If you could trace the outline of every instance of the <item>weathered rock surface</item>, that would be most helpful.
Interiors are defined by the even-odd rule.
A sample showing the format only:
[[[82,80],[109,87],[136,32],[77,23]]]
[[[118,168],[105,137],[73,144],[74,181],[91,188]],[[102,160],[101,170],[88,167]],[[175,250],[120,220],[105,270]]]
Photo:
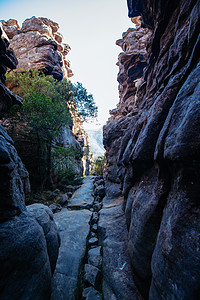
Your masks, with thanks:
[[[51,300],[58,299],[64,300],[75,299],[79,299],[80,293],[80,274],[86,252],[87,243],[87,239],[89,234],[90,228],[89,223],[92,213],[88,210],[71,210],[71,211],[65,208],[60,212],[55,214],[54,218],[57,225],[61,240],[61,245],[60,247],[58,260],[56,265],[56,269],[52,281],[52,291]]]
[[[98,225],[98,229],[99,241],[102,246],[103,252],[103,263],[102,267],[103,271],[103,294],[105,300],[117,300],[122,299],[127,300],[132,299],[139,300],[143,300],[135,285],[132,272],[129,254],[128,253],[128,233],[126,225],[126,221],[122,207],[119,203],[117,206],[113,200],[113,206],[109,204],[109,207],[103,208],[100,212],[100,217]]]
[[[94,266],[89,264],[85,264],[84,273],[85,271],[84,278],[85,282],[91,285],[96,289],[99,290],[101,287],[101,272],[98,268]]]
[[[119,57],[119,84],[120,102],[117,108],[111,112],[111,117],[104,129],[104,144],[106,149],[107,165],[105,176],[107,180],[106,187],[107,194],[117,193],[119,198],[122,190],[123,205],[128,231],[128,248],[133,269],[134,280],[142,295],[146,299],[198,299],[200,293],[199,258],[199,228],[198,224],[200,216],[198,203],[200,186],[198,181],[199,175],[199,133],[200,119],[199,106],[200,90],[199,81],[200,77],[199,66],[199,17],[200,1],[154,1],[128,0],[129,15],[136,24],[136,29],[129,29],[117,43],[124,51]],[[142,27],[138,16],[142,16],[142,23]]]
[[[5,300],[22,299],[35,299],[42,300],[49,299],[51,287],[51,279],[57,256],[58,249],[58,238],[55,225],[53,221],[52,215],[47,208],[48,212],[45,216],[36,209],[32,210],[32,214],[27,212],[25,201],[30,192],[29,175],[17,153],[12,140],[8,135],[3,127],[0,125],[0,266],[0,298]],[[5,79],[5,73],[8,67],[12,69],[17,66],[17,60],[12,49],[8,48],[9,44],[8,39],[4,34],[4,38],[0,37],[0,113],[4,112],[8,110],[10,106],[16,103],[20,103],[20,98],[11,93],[4,85]],[[2,31],[0,27],[0,35],[2,35]]]
[[[90,300],[102,300],[102,297],[99,292],[94,289],[93,287],[89,287],[89,288],[84,289],[83,293],[82,297],[83,295],[83,299]]]
[[[63,77],[68,78],[74,75],[73,74],[70,68],[70,63],[65,56],[69,53],[70,49],[69,45],[62,43],[63,36],[58,32],[59,26],[56,22],[51,21],[50,19],[44,18],[39,18],[34,17],[25,20],[22,25],[22,28],[20,28],[16,20],[1,21],[4,29],[10,40],[10,44],[14,51],[17,57],[19,63],[17,69],[18,72],[21,69],[37,69],[42,71],[46,74],[52,74],[56,79],[61,80]]]
[[[22,99],[18,96],[12,93],[4,84],[6,79],[5,74],[7,70],[7,68],[12,69],[12,70],[16,68],[18,63],[17,59],[14,53],[12,48],[9,47],[9,42],[8,38],[3,30],[1,22],[0,23],[0,111],[3,112],[7,111],[12,105],[17,104],[21,104]]]
[[[55,269],[56,263],[58,256],[58,252],[60,244],[60,239],[58,234],[57,227],[54,221],[52,211],[46,206],[42,204],[33,204],[26,207],[30,216],[36,219],[36,220],[42,228],[43,230],[46,241],[47,249],[48,254],[51,267],[52,274],[53,274]]]
[[[18,155],[16,150],[14,147],[12,139],[9,137],[4,128],[0,126],[0,178],[1,182],[0,187],[0,220],[3,221],[8,219],[16,215],[17,215],[26,210],[25,204],[24,199],[25,201],[25,196],[23,187],[26,186],[30,187],[29,184],[28,174],[24,167],[24,174],[22,174],[22,164],[21,160]],[[22,175],[27,174],[21,177],[21,173]],[[24,186],[23,184],[24,180]]]
[[[89,250],[88,253],[88,263],[98,268],[100,268],[102,263],[101,248],[100,246]]]
[[[49,299],[51,287],[51,271],[44,233],[40,225],[32,218],[25,213],[22,213],[18,216],[16,216],[0,224],[0,262],[1,266],[0,277],[0,298],[8,300],[17,299],[36,299],[40,300]]]
[[[21,69],[38,69],[48,75],[52,75],[59,80],[73,76],[70,66],[70,62],[65,58],[70,50],[69,45],[62,43],[63,36],[58,31],[59,25],[55,22],[46,18],[39,18],[34,17],[25,20],[20,28],[16,20],[1,21],[2,27],[10,39],[10,48],[8,43],[6,44],[7,50],[7,55],[4,59],[10,69],[16,68],[18,61],[13,59],[11,46],[13,48],[17,57],[19,63],[17,69],[13,72],[21,72]],[[0,119],[0,124],[4,126],[15,142],[15,146],[19,154],[27,168],[30,174],[30,178],[33,188],[38,188],[42,180],[46,177],[44,168],[40,168],[40,163],[43,158],[39,157],[37,138],[36,134],[29,125],[20,118],[16,118],[9,117],[9,120],[4,118]],[[62,146],[66,148],[71,147],[75,148],[80,153],[74,159],[74,167],[76,176],[89,175],[91,167],[92,157],[87,134],[83,127],[83,119],[78,115],[77,111],[72,109],[71,113],[73,120],[72,126],[63,126],[63,132],[57,142]],[[22,99],[9,92],[10,102]],[[56,170],[52,176],[52,181],[57,184]],[[17,88],[8,82],[7,83],[8,87],[13,90]],[[7,88],[3,85],[2,92],[7,94]],[[34,166],[32,163],[33,159],[35,162]]]
[[[75,192],[69,201],[68,206],[68,208],[74,209],[78,209],[83,208],[87,209],[91,208],[94,200],[93,193],[93,178],[92,176],[88,176],[83,179],[83,185],[77,190]]]

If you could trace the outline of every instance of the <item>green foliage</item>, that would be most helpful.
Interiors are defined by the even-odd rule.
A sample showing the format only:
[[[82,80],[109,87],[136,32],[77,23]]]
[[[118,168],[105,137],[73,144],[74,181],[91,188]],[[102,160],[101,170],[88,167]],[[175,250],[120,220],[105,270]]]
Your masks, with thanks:
[[[83,87],[83,85],[79,82],[77,82],[77,83],[73,85],[73,89],[75,105],[78,111],[85,121],[86,120],[92,118],[96,118],[97,116],[97,107],[94,101],[93,95],[88,93],[87,89]]]
[[[46,95],[36,92],[31,92],[28,96],[24,97],[24,103],[23,108],[24,118],[27,119],[32,128],[38,133],[40,137],[46,141],[50,141],[57,137],[62,130],[63,126],[71,123],[71,119],[67,104],[63,101],[54,101]]]
[[[106,159],[105,155],[101,155],[103,156],[98,156],[94,161],[94,169],[93,167],[94,172],[98,175],[103,175],[104,167],[104,166]]]
[[[82,154],[78,150],[71,147],[66,148],[58,147],[57,139],[65,127],[73,124],[72,118],[70,113],[73,109],[79,113],[83,118],[85,120],[92,117],[96,117],[97,113],[97,109],[92,95],[90,95],[80,82],[74,85],[68,80],[58,81],[51,76],[46,76],[37,70],[22,70],[22,72],[15,73],[11,72],[7,74],[7,85],[17,94],[23,98],[23,106],[14,106],[10,111],[8,116],[13,116],[23,121],[27,121],[37,134],[39,156],[41,157],[40,162],[41,166],[40,171],[41,181],[43,181],[43,185],[51,186],[51,173],[56,169],[60,177],[65,178],[69,181],[76,176],[76,161],[81,160]]]
[[[75,184],[78,179],[77,177],[76,179],[76,164],[78,159],[79,161],[82,157],[82,153],[72,146],[66,147],[68,148],[59,147],[55,146],[53,149],[53,158],[54,166],[57,171],[58,177],[59,182],[62,184]]]

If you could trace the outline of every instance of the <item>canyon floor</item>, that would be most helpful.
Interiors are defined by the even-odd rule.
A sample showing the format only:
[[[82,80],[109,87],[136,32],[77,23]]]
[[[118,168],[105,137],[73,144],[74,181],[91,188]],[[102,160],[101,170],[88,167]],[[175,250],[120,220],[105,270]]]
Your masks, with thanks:
[[[130,264],[130,260],[127,251],[127,230],[123,211],[121,205],[121,198],[110,198],[104,197],[104,184],[103,180],[93,176],[89,176],[84,178],[83,184],[74,194],[66,206],[59,212],[54,214],[54,218],[57,225],[61,241],[58,258],[54,275],[52,281],[52,289],[51,300],[60,299],[66,300],[73,299],[108,299],[142,299],[138,293],[133,280]]]

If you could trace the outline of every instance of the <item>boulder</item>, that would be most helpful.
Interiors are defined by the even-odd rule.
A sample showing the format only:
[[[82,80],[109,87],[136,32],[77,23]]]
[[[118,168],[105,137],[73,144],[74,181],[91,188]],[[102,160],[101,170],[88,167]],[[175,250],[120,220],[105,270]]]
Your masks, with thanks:
[[[83,184],[80,188],[75,191],[73,195],[70,199],[68,204],[68,208],[75,209],[81,209],[79,208],[87,209],[91,208],[94,200],[94,197],[92,196],[93,190],[93,184],[92,177],[88,176],[83,179]]]
[[[105,195],[105,190],[104,185],[99,185],[97,188],[96,186],[95,193],[97,195],[102,199]]]
[[[67,204],[69,199],[68,194],[61,194],[59,198],[58,203],[62,206],[66,205]]]
[[[30,216],[35,218],[38,223],[42,227],[46,241],[47,246],[47,250],[51,267],[52,274],[53,274],[55,269],[56,263],[58,257],[58,253],[60,244],[60,239],[58,234],[57,227],[54,221],[52,211],[46,206],[42,204],[33,204],[26,207]]]
[[[100,290],[101,288],[101,272],[98,268],[94,266],[89,264],[85,264],[84,273],[85,271],[84,278],[85,282],[91,284],[95,289]]]
[[[0,275],[0,298],[9,300],[14,299],[35,299],[42,300],[49,299],[51,287],[51,270],[44,232],[42,228],[35,219],[30,217],[25,211],[18,216],[15,216],[9,220],[0,224],[0,262],[1,266]]]
[[[98,268],[101,268],[102,262],[101,250],[101,246],[94,248],[89,250],[88,253],[88,264],[90,264]]]
[[[101,294],[92,287],[88,287],[90,288],[85,288],[83,291],[83,295],[82,293],[83,299],[88,300],[102,300],[102,298]]]
[[[100,212],[100,217],[98,225],[98,230],[99,242],[102,246],[103,256],[102,270],[103,276],[103,294],[105,300],[116,299],[132,299],[143,300],[134,282],[128,249],[128,235],[124,213],[121,205],[111,207],[107,208],[103,208]]]

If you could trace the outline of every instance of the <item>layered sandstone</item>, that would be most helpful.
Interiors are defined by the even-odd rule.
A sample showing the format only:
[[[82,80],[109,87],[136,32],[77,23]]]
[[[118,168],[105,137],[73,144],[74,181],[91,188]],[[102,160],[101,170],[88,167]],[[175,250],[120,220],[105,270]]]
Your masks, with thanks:
[[[39,18],[33,17],[24,21],[21,28],[16,20],[11,19],[7,21],[1,21],[3,28],[7,35],[10,40],[10,46],[13,49],[18,60],[18,66],[16,72],[24,69],[37,69],[43,71],[47,75],[53,75],[55,79],[61,80],[63,77],[66,78],[73,76],[73,74],[70,68],[70,62],[66,58],[66,56],[71,49],[69,45],[62,42],[63,36],[58,32],[59,26],[56,22],[51,21],[50,19],[44,18]]]
[[[110,119],[104,130],[104,142],[107,152],[107,168],[106,173],[108,194],[111,188],[117,192],[122,191],[124,209],[129,233],[128,246],[132,264],[135,281],[144,299],[198,299],[200,292],[200,279],[199,270],[200,264],[199,247],[200,243],[199,234],[200,215],[199,210],[199,155],[200,145],[199,140],[200,125],[199,102],[200,93],[199,78],[200,74],[199,57],[199,14],[200,0],[190,1],[154,1],[128,0],[129,16],[133,18],[142,15],[144,30],[152,30],[152,37],[143,35],[144,39],[138,40],[137,34],[138,28],[128,31],[133,45],[141,44],[142,55],[143,71],[139,66],[139,60],[130,60],[121,65],[119,57],[120,74],[119,78],[120,103],[115,114]],[[126,44],[126,33],[123,41],[117,42],[123,47],[124,53],[121,57],[126,56],[129,48]],[[126,91],[128,82],[130,82],[130,93]],[[140,80],[133,86],[135,78]],[[145,54],[144,41],[147,47]],[[134,47],[130,50],[134,53]]]
[[[18,67],[13,71],[18,72],[24,69],[37,69],[43,72],[47,75],[53,75],[56,79],[61,80],[64,78],[70,78],[73,74],[70,68],[70,62],[65,58],[70,50],[70,46],[62,42],[63,36],[58,32],[59,26],[56,22],[46,18],[39,18],[33,17],[24,21],[21,28],[16,20],[1,21],[4,30],[10,40],[10,46],[15,52],[18,62]],[[8,119],[3,118],[0,122],[11,136],[15,142],[15,146],[27,168],[30,174],[31,183],[34,188],[40,186],[41,182],[41,177],[44,178],[40,173],[42,172],[40,164],[41,163],[38,152],[38,148],[37,137],[35,133],[27,123],[20,119],[12,117]],[[78,113],[69,108],[73,119],[73,126],[70,127],[63,124],[63,133],[59,139],[59,144],[66,148],[70,146],[77,150],[78,155],[75,157],[74,166],[76,175],[81,176],[89,173],[92,160],[92,154],[90,148],[87,134],[83,127],[83,122]],[[54,174],[52,180],[54,184],[57,184],[57,174]],[[10,89],[15,88],[10,85]],[[83,159],[80,158],[83,154]],[[35,162],[33,165],[33,159]]]

